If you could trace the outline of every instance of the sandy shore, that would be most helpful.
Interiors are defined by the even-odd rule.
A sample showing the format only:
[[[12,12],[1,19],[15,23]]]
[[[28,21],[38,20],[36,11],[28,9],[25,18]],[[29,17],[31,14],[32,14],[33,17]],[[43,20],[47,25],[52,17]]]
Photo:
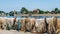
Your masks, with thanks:
[[[19,31],[19,32],[14,30],[0,30],[0,34],[33,34],[29,32],[27,32],[26,33]]]
[[[31,14],[31,16],[60,16],[60,14]],[[15,15],[18,16],[29,16],[29,14],[17,14],[19,15]]]
[[[0,34],[42,34],[40,33],[35,33],[25,32],[19,31],[19,32],[15,30],[0,30]],[[44,34],[46,34],[45,32]]]

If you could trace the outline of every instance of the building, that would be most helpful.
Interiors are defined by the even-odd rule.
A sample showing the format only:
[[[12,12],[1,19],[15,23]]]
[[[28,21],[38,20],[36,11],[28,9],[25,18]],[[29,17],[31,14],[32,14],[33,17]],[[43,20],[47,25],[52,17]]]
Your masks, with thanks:
[[[39,10],[37,9],[35,10],[33,10],[33,14],[38,14],[39,12]]]

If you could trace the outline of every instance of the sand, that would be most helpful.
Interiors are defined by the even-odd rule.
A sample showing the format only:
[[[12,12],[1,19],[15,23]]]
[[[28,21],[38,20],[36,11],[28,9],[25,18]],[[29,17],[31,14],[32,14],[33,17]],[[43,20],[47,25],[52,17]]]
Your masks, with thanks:
[[[15,30],[0,30],[0,34],[33,34],[29,32],[25,32],[27,33],[20,31],[19,32]]]

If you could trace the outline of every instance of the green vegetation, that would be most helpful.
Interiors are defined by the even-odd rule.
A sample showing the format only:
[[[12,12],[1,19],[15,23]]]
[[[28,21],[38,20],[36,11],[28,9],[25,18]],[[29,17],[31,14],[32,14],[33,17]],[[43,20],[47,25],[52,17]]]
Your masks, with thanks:
[[[28,14],[29,12],[26,8],[22,7],[21,12],[21,14]]]
[[[13,11],[9,12],[10,17],[11,16],[14,16],[14,13],[17,14],[17,11]]]
[[[0,11],[0,14],[5,13],[4,11]]]
[[[11,11],[8,13],[3,12],[5,11],[0,11],[0,14],[4,13],[5,14],[10,16],[14,16],[14,14],[60,14],[60,10],[57,8],[53,9],[55,10],[49,11],[45,11],[38,9],[37,9],[30,11],[24,7],[22,7],[20,11],[17,11],[13,10],[15,11]]]

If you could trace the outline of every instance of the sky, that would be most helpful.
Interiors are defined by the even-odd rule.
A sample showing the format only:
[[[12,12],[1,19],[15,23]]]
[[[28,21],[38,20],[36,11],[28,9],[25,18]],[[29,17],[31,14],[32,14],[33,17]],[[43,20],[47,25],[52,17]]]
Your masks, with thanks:
[[[12,10],[20,11],[21,8],[24,7],[29,10],[32,11],[30,10],[38,9],[46,11],[48,10],[49,11],[53,10],[55,8],[59,8],[60,10],[60,0],[0,0],[0,10],[7,12],[14,11]]]

